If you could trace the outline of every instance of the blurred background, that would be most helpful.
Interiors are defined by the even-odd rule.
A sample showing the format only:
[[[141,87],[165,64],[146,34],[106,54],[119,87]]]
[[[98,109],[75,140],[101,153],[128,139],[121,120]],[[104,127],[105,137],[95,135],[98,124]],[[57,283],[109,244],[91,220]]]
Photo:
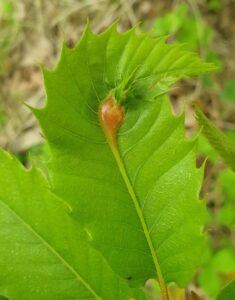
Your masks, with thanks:
[[[185,124],[189,135],[198,129],[194,118],[193,103],[197,102],[210,119],[235,142],[235,0],[96,0],[0,0],[0,146],[15,154],[26,165],[30,163],[40,164],[48,158],[48,150],[40,133],[37,122],[28,108],[24,106],[22,102],[38,107],[43,105],[45,95],[42,85],[42,79],[38,65],[42,64],[48,68],[53,67],[58,59],[62,35],[65,35],[68,45],[72,47],[80,37],[88,16],[94,33],[99,33],[115,20],[120,17],[119,30],[123,31],[138,23],[137,31],[151,31],[152,36],[170,34],[169,42],[180,42],[185,44],[185,48],[198,52],[206,61],[213,62],[218,66],[219,72],[212,75],[206,75],[199,78],[180,82],[170,93],[173,109],[177,113],[186,105],[186,120]],[[200,136],[199,145],[198,165],[207,157],[204,184],[200,195],[207,203],[209,214],[206,227],[209,233],[207,250],[204,254],[203,263],[194,280],[193,287],[207,298],[212,299],[223,285],[235,276],[235,174],[225,166],[204,138]]]

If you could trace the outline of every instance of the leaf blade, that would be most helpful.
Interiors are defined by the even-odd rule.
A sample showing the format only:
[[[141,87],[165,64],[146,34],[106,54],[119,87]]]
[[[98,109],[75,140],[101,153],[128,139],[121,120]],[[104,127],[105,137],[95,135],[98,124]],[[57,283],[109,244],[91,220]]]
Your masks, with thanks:
[[[160,231],[153,227],[151,234],[155,250],[159,243],[155,235],[165,240],[175,226],[181,226],[187,220],[190,231],[179,229],[179,237],[173,235],[165,243],[160,256],[161,266],[164,270],[164,278],[166,282],[175,281],[181,286],[186,284],[191,278],[198,259],[203,238],[201,232],[205,211],[203,204],[197,200],[201,182],[203,169],[197,170],[195,164],[195,152],[196,142],[185,142],[183,117],[174,118],[171,113],[169,104],[164,96],[159,96],[167,91],[169,84],[174,82],[179,78],[213,70],[212,65],[202,64],[196,56],[183,52],[179,48],[161,43],[161,39],[153,40],[144,36],[145,41],[137,51],[135,45],[142,40],[132,31],[120,34],[111,29],[96,37],[87,32],[74,50],[63,48],[58,68],[50,73],[43,72],[48,99],[47,105],[42,111],[34,110],[51,147],[53,154],[50,170],[54,191],[73,206],[75,215],[79,216],[80,221],[93,235],[93,244],[102,252],[116,272],[133,284],[142,283],[156,273],[143,228],[117,165],[98,120],[99,100],[104,99],[111,93],[118,97],[117,102],[124,103],[126,110],[125,120],[118,133],[118,148],[126,169],[127,175],[133,185],[138,184],[138,201],[143,201],[148,194],[144,193],[153,185],[151,200],[147,202],[147,212],[144,217],[150,229],[162,209],[165,213],[159,217]],[[184,214],[177,213],[177,220],[174,221],[176,205],[168,202],[175,198],[184,209]],[[177,256],[177,263],[163,255],[167,247]],[[152,152],[153,157],[149,161],[142,148]],[[170,210],[171,216],[168,225],[162,218],[166,218]],[[183,249],[188,254],[175,253],[174,246],[179,251]],[[80,88],[75,87],[71,73],[76,77],[76,84]],[[144,53],[147,61],[139,65]],[[83,98],[79,94],[78,89],[84,89]],[[140,159],[147,162],[145,166],[140,166]],[[162,185],[167,193],[163,198]],[[197,217],[190,217],[192,210]],[[173,159],[167,161],[169,157],[177,159],[176,164]],[[165,201],[171,206],[164,208]],[[159,145],[159,149],[154,148],[154,143]],[[161,201],[153,201],[153,195],[157,199]],[[66,190],[62,187],[66,181]],[[155,211],[150,211],[153,204]],[[96,48],[104,50],[95,52]],[[112,229],[106,228],[109,223]],[[191,249],[194,242],[197,246]],[[115,231],[116,239],[112,238]],[[115,49],[123,50],[121,53]],[[77,111],[70,109],[76,107]],[[157,155],[161,157],[158,162]],[[159,67],[158,72],[153,72]],[[155,168],[150,168],[152,163]],[[186,184],[187,190],[183,191]],[[146,141],[146,135],[150,133]],[[67,105],[70,100],[71,106]],[[132,62],[128,65],[132,57]]]
[[[21,298],[28,299],[70,299],[110,299],[110,297],[117,299],[127,299],[132,296],[136,296],[140,299],[144,298],[142,292],[130,290],[127,286],[114,275],[101,256],[85,242],[84,237],[76,223],[68,217],[69,206],[50,192],[49,187],[42,175],[35,169],[26,172],[17,160],[0,150],[0,158],[1,172],[5,175],[0,177],[0,220],[1,224],[0,233],[1,238],[0,261],[1,270],[0,279],[0,287],[1,293],[13,300]]]
[[[217,297],[216,296],[216,300],[230,300],[234,299],[235,295],[235,280],[231,281],[224,289],[223,288]]]

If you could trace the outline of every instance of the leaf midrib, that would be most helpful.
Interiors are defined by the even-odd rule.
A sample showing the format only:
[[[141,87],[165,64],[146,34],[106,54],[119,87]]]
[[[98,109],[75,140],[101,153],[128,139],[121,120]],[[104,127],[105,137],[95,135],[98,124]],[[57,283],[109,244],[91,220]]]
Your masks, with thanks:
[[[161,269],[154,247],[145,219],[138,201],[136,194],[129,178],[127,174],[125,166],[119,152],[118,146],[109,141],[109,143],[110,147],[115,159],[122,177],[129,193],[133,202],[135,208],[141,224],[147,243],[149,247],[150,251],[156,271],[157,275],[157,278],[162,291],[163,300],[169,300],[167,288],[163,277]]]
[[[61,262],[75,277],[95,298],[93,299],[102,300],[103,300],[92,288],[77,272],[59,253],[55,250],[51,244],[47,241],[29,224],[18,214],[9,206],[3,201],[0,198],[0,202],[4,208],[8,210],[11,214],[15,216],[15,218],[19,220],[24,226],[27,229],[43,243],[46,247],[57,259],[61,261]]]

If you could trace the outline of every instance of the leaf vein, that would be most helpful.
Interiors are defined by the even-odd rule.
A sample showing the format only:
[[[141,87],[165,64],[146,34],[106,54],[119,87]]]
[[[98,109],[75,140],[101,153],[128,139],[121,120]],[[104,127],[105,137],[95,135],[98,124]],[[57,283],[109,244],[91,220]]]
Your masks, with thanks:
[[[29,224],[18,214],[8,205],[0,199],[0,202],[5,209],[6,209],[17,219],[35,236],[39,239],[52,254],[60,261],[61,261],[62,266],[63,264],[67,270],[68,269],[81,284],[96,298],[93,299],[102,300],[102,298],[98,296],[94,290],[92,288],[80,275],[68,262],[64,259],[56,249],[55,250],[51,244],[42,236]]]

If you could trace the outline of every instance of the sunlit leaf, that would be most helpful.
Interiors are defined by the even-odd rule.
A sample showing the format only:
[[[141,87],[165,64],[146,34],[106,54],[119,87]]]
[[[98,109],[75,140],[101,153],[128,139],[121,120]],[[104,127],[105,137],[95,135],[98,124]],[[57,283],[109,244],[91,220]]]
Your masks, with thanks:
[[[42,110],[33,109],[43,129],[44,134],[52,151],[52,158],[49,169],[54,190],[58,195],[70,203],[74,211],[74,216],[81,223],[91,242],[106,258],[114,270],[133,285],[143,285],[148,278],[157,277],[163,290],[166,283],[173,281],[184,287],[192,278],[199,260],[203,242],[202,229],[205,211],[204,204],[197,199],[203,174],[203,169],[197,169],[195,163],[195,148],[198,140],[186,140],[184,132],[184,114],[174,118],[171,112],[169,102],[165,93],[169,90],[169,86],[178,79],[214,70],[212,65],[203,63],[195,54],[183,51],[179,45],[167,45],[164,38],[151,39],[148,34],[136,35],[133,29],[124,33],[117,33],[114,25],[105,32],[97,36],[87,29],[78,45],[72,50],[63,45],[60,61],[54,71],[43,70],[47,99],[47,104]],[[124,119],[115,141],[105,134],[100,122],[100,110],[109,98],[116,110],[124,110]]]
[[[77,224],[69,216],[70,209],[68,205],[51,193],[48,185],[41,173],[34,168],[26,171],[18,161],[2,151],[0,151],[0,237],[1,244],[0,251],[0,295],[4,295],[11,300],[45,300],[86,299],[107,300],[114,299],[127,300],[131,298],[143,299],[142,291],[133,291],[113,273],[102,257],[86,243],[83,235]]]

